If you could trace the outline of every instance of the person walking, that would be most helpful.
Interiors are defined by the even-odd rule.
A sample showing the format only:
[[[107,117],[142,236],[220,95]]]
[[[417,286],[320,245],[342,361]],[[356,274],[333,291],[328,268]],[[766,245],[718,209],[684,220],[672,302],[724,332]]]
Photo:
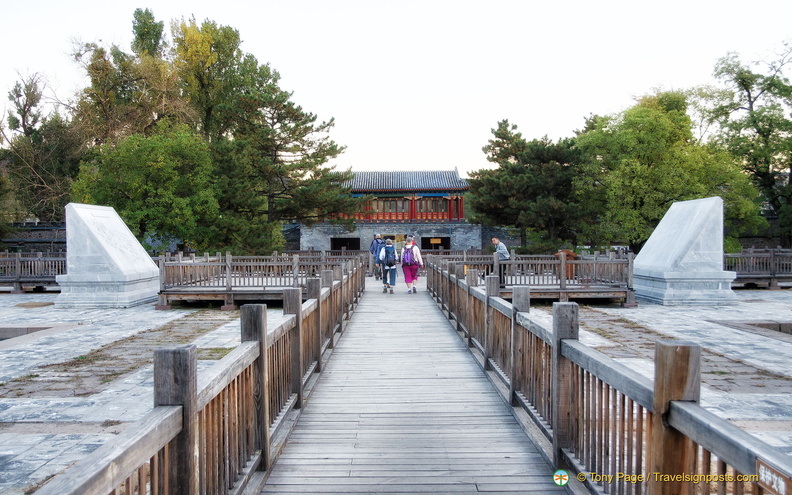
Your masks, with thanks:
[[[396,250],[391,239],[386,239],[384,246],[379,253],[379,258],[382,269],[383,293],[387,293],[389,290],[392,295],[394,292],[394,288],[396,284],[397,258]]]
[[[420,251],[414,241],[414,237],[409,235],[406,242],[403,247],[400,256],[404,274],[408,289],[407,293],[417,293],[416,285],[418,278],[419,269],[423,267],[423,262]]]
[[[372,256],[374,264],[373,270],[375,279],[380,279],[382,271],[379,262],[379,255],[380,249],[384,246],[384,242],[382,239],[380,234],[375,234],[374,238],[370,246],[369,250]]]
[[[491,240],[495,248],[497,254],[500,261],[505,261],[510,259],[510,255],[508,250],[504,243],[501,242],[498,237],[493,237]],[[499,263],[499,270],[498,274],[499,278],[499,284],[501,288],[505,288],[505,277],[506,265],[503,263]]]

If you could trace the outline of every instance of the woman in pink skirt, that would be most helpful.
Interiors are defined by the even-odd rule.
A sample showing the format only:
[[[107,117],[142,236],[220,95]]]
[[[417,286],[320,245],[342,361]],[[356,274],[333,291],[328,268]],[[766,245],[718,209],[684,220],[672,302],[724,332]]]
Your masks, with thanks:
[[[409,235],[403,247],[400,255],[403,271],[408,288],[408,293],[417,293],[416,285],[418,278],[419,269],[423,267],[423,262],[419,248],[415,244],[413,235]]]

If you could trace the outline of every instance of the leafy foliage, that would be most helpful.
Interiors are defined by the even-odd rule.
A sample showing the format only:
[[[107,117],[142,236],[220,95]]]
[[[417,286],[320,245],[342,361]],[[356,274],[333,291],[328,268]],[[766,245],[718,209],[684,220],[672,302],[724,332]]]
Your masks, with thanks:
[[[673,202],[719,195],[724,199],[726,223],[732,228],[732,235],[761,224],[755,199],[757,194],[730,155],[712,146],[702,145],[693,139],[685,95],[677,92],[668,92],[644,97],[633,107],[618,115],[594,119],[592,129],[578,136],[578,145],[590,156],[598,178],[593,184],[604,193],[605,205],[603,223],[618,228],[614,235],[629,242],[635,251],[639,250]]]
[[[45,221],[57,221],[63,219],[63,208],[68,201],[71,182],[77,175],[80,156],[79,140],[72,130],[70,123],[58,114],[44,115],[41,106],[45,85],[37,73],[15,84],[7,96],[13,107],[8,117],[8,133],[2,132],[3,140],[8,146],[4,153],[5,171],[13,190],[7,194],[14,196],[13,211],[19,211],[14,216],[30,216]]]
[[[784,74],[792,61],[792,42],[786,44],[777,59],[764,64],[764,70],[756,71],[742,62],[736,54],[731,53],[717,62],[713,75],[726,86],[718,93],[719,98],[705,96],[707,120],[719,126],[719,131],[714,137],[715,142],[721,144],[740,160],[743,169],[750,174],[772,216],[777,218],[782,242],[787,247],[792,246],[792,187],[789,182],[792,168],[792,85]]]
[[[211,235],[209,226],[214,222],[217,208],[214,186],[211,181],[212,165],[209,149],[203,140],[183,126],[170,127],[162,122],[151,136],[133,135],[115,145],[102,147],[93,160],[82,167],[80,177],[74,188],[76,201],[112,206],[124,220],[138,239],[145,240],[149,249],[162,250],[173,240],[186,241],[197,249],[206,249]]]
[[[193,19],[172,23],[173,49],[169,58],[163,57],[166,44],[161,37],[161,26],[149,11],[135,11],[133,52],[129,55],[114,47],[109,50],[87,43],[77,55],[84,63],[91,82],[77,106],[75,121],[87,145],[96,149],[96,157],[83,166],[75,197],[113,205],[141,239],[156,233],[155,238],[185,240],[194,246],[233,250],[238,253],[262,253],[283,246],[281,230],[284,221],[297,220],[307,224],[328,220],[350,222],[360,203],[343,184],[351,178],[351,172],[337,172],[326,163],[344,150],[328,138],[334,121],[322,122],[291,100],[291,93],[280,88],[278,73],[242,51],[238,30],[209,21],[199,24]],[[117,197],[112,194],[113,187],[123,191]]]
[[[575,193],[574,183],[583,170],[581,166],[581,156],[572,139],[564,139],[554,143],[546,137],[540,140],[526,141],[514,126],[504,119],[492,131],[494,138],[483,148],[488,160],[498,165],[497,169],[475,171],[471,175],[470,190],[466,198],[467,204],[473,211],[472,221],[513,227],[519,230],[524,245],[529,232],[537,233],[551,245],[558,246],[565,240],[575,242],[587,209],[581,205]]]

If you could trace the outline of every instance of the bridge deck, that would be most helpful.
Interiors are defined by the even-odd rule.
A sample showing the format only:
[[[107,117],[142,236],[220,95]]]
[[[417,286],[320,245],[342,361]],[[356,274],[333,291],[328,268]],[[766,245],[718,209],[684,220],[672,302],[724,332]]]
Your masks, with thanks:
[[[376,281],[369,278],[367,290],[310,397],[262,493],[339,494],[362,493],[455,493],[510,492],[531,493],[564,492],[552,483],[552,471],[522,429],[426,291],[408,295],[402,283],[395,294],[384,294]]]

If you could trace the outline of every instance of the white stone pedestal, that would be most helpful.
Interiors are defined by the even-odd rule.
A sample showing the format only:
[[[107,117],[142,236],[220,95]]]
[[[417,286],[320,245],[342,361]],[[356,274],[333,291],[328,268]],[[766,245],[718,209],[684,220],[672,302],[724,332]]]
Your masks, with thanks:
[[[723,203],[720,197],[701,199],[674,203],[663,218],[644,247],[634,260],[634,288],[638,299],[665,305],[720,305],[736,303],[736,297],[731,288],[731,283],[736,276],[735,272],[723,271]]]
[[[155,301],[159,290],[159,269],[112,207],[108,207],[71,203],[66,206],[67,240],[67,274],[56,277],[61,292],[54,305],[61,307],[120,308]]]

